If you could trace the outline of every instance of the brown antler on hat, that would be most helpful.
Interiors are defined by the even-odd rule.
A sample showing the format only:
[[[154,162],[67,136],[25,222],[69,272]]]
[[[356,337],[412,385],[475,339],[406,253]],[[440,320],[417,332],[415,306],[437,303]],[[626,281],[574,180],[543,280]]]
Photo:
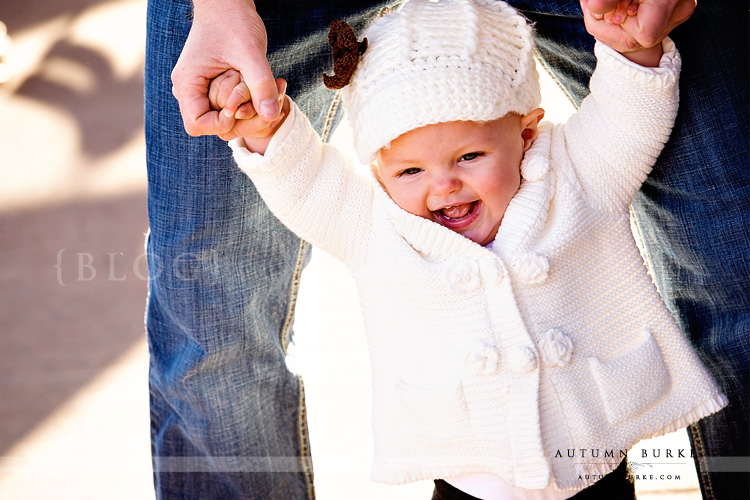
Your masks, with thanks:
[[[367,47],[367,38],[363,39],[362,42],[358,42],[355,34],[350,25],[343,21],[333,21],[330,28],[329,35],[329,45],[333,48],[334,68],[334,76],[323,75],[324,84],[327,88],[336,90],[342,88],[348,84],[355,69],[360,56],[364,53]]]

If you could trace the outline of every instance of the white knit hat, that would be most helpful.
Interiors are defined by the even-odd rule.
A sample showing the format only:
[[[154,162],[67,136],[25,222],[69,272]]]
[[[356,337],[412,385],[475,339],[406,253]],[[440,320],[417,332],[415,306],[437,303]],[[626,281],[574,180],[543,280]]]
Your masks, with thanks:
[[[343,100],[353,131],[356,150],[361,162],[367,164],[373,160],[377,151],[405,132],[430,124],[453,121],[488,121],[502,117],[511,112],[526,114],[538,107],[541,97],[533,55],[533,32],[526,19],[504,2],[489,0],[409,0],[401,10],[376,20],[365,32],[368,47],[358,64],[350,83],[342,89]]]

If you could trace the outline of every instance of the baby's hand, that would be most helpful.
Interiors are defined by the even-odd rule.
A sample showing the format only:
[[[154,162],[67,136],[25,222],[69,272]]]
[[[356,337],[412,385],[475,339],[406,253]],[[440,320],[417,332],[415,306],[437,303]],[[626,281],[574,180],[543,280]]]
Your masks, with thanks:
[[[639,2],[636,0],[620,1],[622,0],[589,0],[586,5],[594,19],[599,20],[603,20],[608,24],[616,24],[620,25],[625,22],[628,16],[635,16],[638,10]]]
[[[250,97],[249,89],[242,79],[241,74],[235,70],[227,70],[212,80],[209,86],[208,99],[212,109],[218,111],[223,111],[224,116],[228,118],[251,118],[255,113]],[[238,112],[241,107],[246,110],[249,106],[249,115],[245,110],[242,115]]]
[[[662,53],[661,44],[646,48],[639,43],[637,39],[629,34],[625,28],[629,20],[636,17],[640,5],[638,0],[581,0],[581,7],[584,14],[584,21],[588,32],[598,40],[608,45],[622,54],[627,58],[643,66],[658,66]]]
[[[218,135],[221,139],[230,140],[240,136],[244,138],[249,150],[263,154],[270,140],[289,112],[289,103],[285,96],[286,81],[280,78],[276,80],[279,95],[282,100],[282,111],[275,120],[267,121],[256,112],[252,102],[250,92],[240,73],[235,70],[227,70],[212,80],[209,86],[208,97],[211,108],[217,111],[221,111],[221,120],[227,122],[226,132]]]

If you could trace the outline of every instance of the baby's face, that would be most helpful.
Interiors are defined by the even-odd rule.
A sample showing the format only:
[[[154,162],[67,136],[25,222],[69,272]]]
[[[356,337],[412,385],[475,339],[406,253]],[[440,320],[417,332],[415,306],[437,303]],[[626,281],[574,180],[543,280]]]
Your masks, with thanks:
[[[438,223],[484,246],[494,240],[508,204],[519,188],[521,180],[520,167],[523,155],[536,137],[536,125],[542,114],[541,109],[522,117],[513,113],[487,123],[459,121],[430,125],[407,132],[391,142],[390,147],[379,150],[375,175],[396,204],[410,213]]]

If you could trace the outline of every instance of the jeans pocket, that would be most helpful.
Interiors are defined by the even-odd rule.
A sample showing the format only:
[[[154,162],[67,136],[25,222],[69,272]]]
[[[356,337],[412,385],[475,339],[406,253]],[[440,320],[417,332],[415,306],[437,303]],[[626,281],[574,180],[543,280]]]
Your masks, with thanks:
[[[401,381],[397,382],[397,392],[399,396],[399,403],[403,414],[401,420],[401,429],[405,438],[421,445],[431,447],[443,447],[461,443],[465,444],[470,436],[470,427],[468,410],[461,380],[438,386],[424,387],[408,384]]]
[[[589,358],[589,368],[598,388],[609,422],[615,426],[638,416],[656,404],[671,388],[671,379],[659,347],[649,331],[644,329],[636,345],[627,353],[619,357],[603,361],[593,357]]]

